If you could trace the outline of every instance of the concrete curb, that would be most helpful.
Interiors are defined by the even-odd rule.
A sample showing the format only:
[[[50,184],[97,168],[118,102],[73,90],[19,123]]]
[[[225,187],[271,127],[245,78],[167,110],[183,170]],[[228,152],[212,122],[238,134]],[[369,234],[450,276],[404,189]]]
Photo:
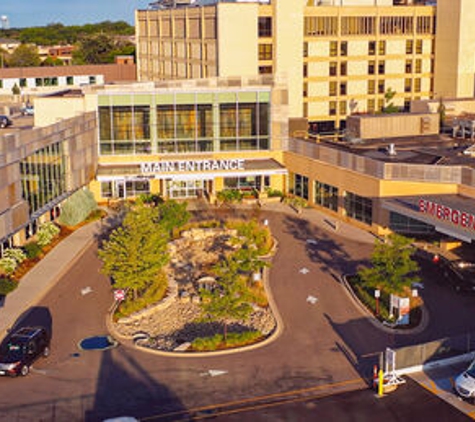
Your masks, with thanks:
[[[123,345],[130,346],[148,353],[165,357],[178,358],[204,358],[236,354],[256,350],[264,347],[272,343],[278,339],[284,330],[284,325],[283,320],[277,308],[270,284],[269,268],[264,267],[264,285],[268,299],[270,308],[276,322],[276,326],[272,333],[262,341],[248,346],[239,347],[227,350],[214,351],[210,352],[172,352],[159,350],[141,346],[132,342],[132,337],[122,335],[115,329],[115,325],[113,321],[113,314],[118,303],[113,304],[106,318],[106,324],[107,328],[114,338],[124,342]],[[276,252],[278,247],[277,239],[274,238],[274,244],[273,251]]]
[[[346,274],[339,277],[344,287],[344,290],[353,302],[363,315],[367,317],[368,321],[376,328],[389,334],[410,335],[418,334],[424,331],[427,327],[429,322],[429,318],[427,309],[423,305],[421,308],[422,315],[420,324],[418,326],[411,329],[403,329],[391,328],[386,326],[377,319],[364,305],[355,294],[346,279],[347,275]]]

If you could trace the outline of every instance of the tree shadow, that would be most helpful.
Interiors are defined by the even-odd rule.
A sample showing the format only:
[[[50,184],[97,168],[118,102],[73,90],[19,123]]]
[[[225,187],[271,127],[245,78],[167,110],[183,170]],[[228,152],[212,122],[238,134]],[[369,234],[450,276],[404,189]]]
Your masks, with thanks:
[[[97,422],[109,418],[124,416],[132,416],[138,419],[145,418],[156,418],[160,420],[175,420],[185,416],[187,412],[180,399],[166,386],[158,382],[153,375],[146,371],[129,351],[122,346],[117,349],[103,352],[100,370],[98,375],[96,392],[91,409],[86,410],[84,416],[84,422]]]
[[[5,340],[8,340],[10,336],[23,327],[40,326],[45,328],[51,337],[53,333],[53,326],[52,315],[47,307],[35,306],[28,309],[21,314],[9,330]]]
[[[305,242],[306,253],[312,262],[319,264],[321,271],[331,274],[337,281],[340,278],[334,276],[335,272],[341,275],[343,274],[356,272],[360,266],[369,263],[368,257],[372,249],[372,246],[359,242],[343,239],[339,240],[336,236],[332,236],[326,231],[314,225],[309,221],[293,216],[287,216],[283,219],[286,232],[290,234],[296,239]]]

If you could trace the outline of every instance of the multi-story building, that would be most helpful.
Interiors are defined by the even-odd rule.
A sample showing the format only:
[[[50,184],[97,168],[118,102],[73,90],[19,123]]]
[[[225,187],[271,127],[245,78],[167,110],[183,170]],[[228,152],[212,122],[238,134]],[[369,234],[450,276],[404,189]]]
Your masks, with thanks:
[[[425,0],[420,2],[384,0],[273,0],[265,4],[261,2],[216,2],[207,6],[196,2],[186,7],[157,10],[140,10],[136,12],[136,31],[138,62],[138,79],[142,81],[169,79],[188,79],[224,76],[272,73],[287,80],[289,92],[290,117],[306,118],[314,131],[322,132],[345,128],[346,116],[356,113],[377,112],[388,106],[409,109],[410,101],[435,97],[472,97],[474,92],[475,54],[475,37],[470,30],[475,14],[471,0],[438,0],[437,5],[425,5]]]

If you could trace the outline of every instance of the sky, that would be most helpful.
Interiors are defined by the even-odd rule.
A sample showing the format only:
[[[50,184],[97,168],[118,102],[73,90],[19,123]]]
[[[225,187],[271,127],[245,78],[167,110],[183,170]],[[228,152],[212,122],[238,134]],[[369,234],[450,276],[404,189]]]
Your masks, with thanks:
[[[134,25],[134,10],[139,9],[146,9],[151,0],[0,0],[0,16],[7,16],[9,21],[10,28],[17,28],[33,26],[45,26],[51,23],[61,23],[65,25],[80,25],[88,23],[95,23],[107,20],[114,21],[123,20]]]

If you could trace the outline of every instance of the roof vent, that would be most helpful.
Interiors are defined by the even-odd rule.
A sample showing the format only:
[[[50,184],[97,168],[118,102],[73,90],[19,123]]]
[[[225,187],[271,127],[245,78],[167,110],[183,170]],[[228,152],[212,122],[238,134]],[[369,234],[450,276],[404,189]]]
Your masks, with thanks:
[[[396,148],[395,150],[395,145],[396,144],[392,143],[387,147],[387,151],[388,155],[393,156],[397,155]]]

